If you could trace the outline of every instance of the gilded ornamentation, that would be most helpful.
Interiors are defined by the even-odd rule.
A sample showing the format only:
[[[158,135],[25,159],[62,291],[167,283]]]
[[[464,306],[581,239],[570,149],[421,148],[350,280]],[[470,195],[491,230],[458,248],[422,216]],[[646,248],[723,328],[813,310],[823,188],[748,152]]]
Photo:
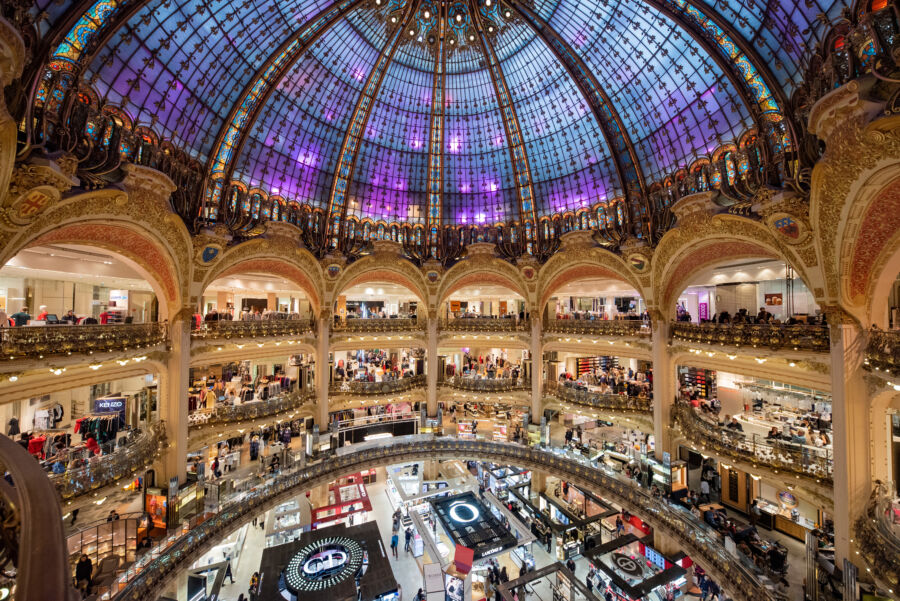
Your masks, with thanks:
[[[31,162],[18,164],[13,172],[4,204],[8,207],[4,214],[5,220],[11,228],[30,223],[43,213],[51,204],[56,202],[61,198],[62,194],[78,184],[78,180],[64,173],[54,161],[35,158]]]

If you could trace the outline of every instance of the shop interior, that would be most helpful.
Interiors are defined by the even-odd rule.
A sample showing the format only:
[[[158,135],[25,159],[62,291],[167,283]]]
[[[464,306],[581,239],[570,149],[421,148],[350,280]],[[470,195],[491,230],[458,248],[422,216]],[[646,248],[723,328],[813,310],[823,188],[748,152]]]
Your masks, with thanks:
[[[152,287],[134,263],[118,255],[99,248],[68,244],[33,247],[22,251],[0,269],[0,310],[10,316],[26,308],[30,319],[28,325],[82,325],[156,322],[161,319],[156,295]]]
[[[152,424],[159,420],[158,399],[158,381],[155,373],[129,378],[102,382],[0,405],[0,419],[5,425],[5,433],[20,444],[50,473],[60,475],[86,467],[100,458],[109,458],[126,453],[129,446]],[[140,479],[136,478],[132,485],[140,488]]]
[[[525,315],[525,302],[523,297],[518,293],[508,288],[501,286],[486,284],[482,286],[465,286],[451,293],[442,304],[439,310],[442,318],[493,318],[522,319]]]
[[[519,349],[462,347],[463,348],[439,348],[439,360],[443,362],[443,367],[441,371],[445,379],[479,380],[494,379],[520,381],[527,376],[528,365],[527,361],[528,351]]]
[[[375,348],[341,351],[334,351],[333,356],[333,364],[332,382],[340,384],[347,384],[346,391],[350,390],[349,382],[389,382],[424,374],[424,350],[416,348],[391,349],[379,349]]]
[[[699,274],[693,279],[695,283],[684,290],[677,300],[680,319],[697,323],[708,321],[725,312],[734,317],[743,308],[750,316],[756,316],[763,308],[781,323],[792,316],[804,322],[806,317],[815,317],[822,313],[804,282],[784,263],[763,259],[758,259],[717,267]]]
[[[351,319],[373,319],[386,318],[395,319],[416,318],[420,301],[413,292],[403,286],[388,282],[369,282],[369,283],[352,286],[338,296],[335,305],[335,322],[343,323]]]
[[[604,395],[621,394],[633,397],[648,398],[652,397],[652,362],[631,358],[611,356],[585,356],[580,354],[560,352],[556,354],[556,358],[549,362],[550,372],[547,377],[567,388]]]
[[[278,318],[314,319],[313,311],[309,296],[294,283],[286,279],[268,274],[255,272],[224,277],[214,280],[203,293],[200,304],[200,313],[206,321],[214,321],[220,319],[244,320]]]
[[[548,301],[546,315],[548,320],[584,319],[592,320],[639,319],[646,311],[646,305],[636,290],[621,280],[598,278],[585,278],[563,285]]]

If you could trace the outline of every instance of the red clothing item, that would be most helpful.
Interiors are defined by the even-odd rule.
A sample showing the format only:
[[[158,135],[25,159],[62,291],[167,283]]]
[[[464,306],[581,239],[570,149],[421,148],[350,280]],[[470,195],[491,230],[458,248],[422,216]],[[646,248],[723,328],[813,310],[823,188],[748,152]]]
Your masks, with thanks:
[[[85,445],[94,455],[98,454],[99,450],[99,445],[93,437],[89,437],[85,443]]]
[[[99,318],[100,324],[107,324],[108,322],[109,313],[105,311],[99,315]]]
[[[44,311],[40,313],[37,318],[39,320],[46,320],[48,315],[48,311]]]
[[[47,437],[42,436],[41,436],[30,439],[28,445],[28,452],[33,455],[40,455]]]

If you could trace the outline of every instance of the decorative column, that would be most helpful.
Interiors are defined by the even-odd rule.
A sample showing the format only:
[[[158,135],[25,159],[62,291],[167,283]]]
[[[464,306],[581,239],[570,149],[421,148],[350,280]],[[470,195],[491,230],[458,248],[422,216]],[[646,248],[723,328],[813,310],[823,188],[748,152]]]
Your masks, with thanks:
[[[672,452],[671,443],[671,431],[672,409],[675,398],[675,363],[668,350],[669,333],[670,327],[669,323],[659,311],[653,311],[652,327],[653,397],[653,414],[655,449],[656,458],[661,461],[663,457],[663,452]]]
[[[317,341],[315,375],[315,384],[317,392],[317,405],[315,415],[316,422],[319,426],[320,432],[324,433],[328,429],[330,372],[329,359],[331,312],[327,309],[322,309],[317,324]]]
[[[437,416],[438,409],[437,392],[437,387],[439,371],[438,358],[438,320],[436,316],[432,316],[427,319],[426,326],[426,400],[427,416],[432,417]]]
[[[836,565],[841,565],[844,558],[853,560],[853,523],[864,510],[871,488],[871,471],[869,431],[869,408],[863,366],[866,344],[865,333],[854,323],[848,323],[841,312],[829,312],[831,354],[833,453],[835,552]]]
[[[542,321],[538,312],[532,312],[531,317],[531,344],[530,348],[532,364],[531,377],[531,420],[532,424],[540,424],[543,411],[543,355],[542,332]]]
[[[193,310],[189,307],[185,307],[168,322],[169,352],[165,372],[160,375],[160,415],[165,424],[167,445],[161,452],[160,469],[161,473],[157,473],[156,486],[166,486],[170,478],[178,476],[179,485],[186,484],[186,472],[188,429],[188,413],[187,392],[189,385],[190,347],[191,343],[190,334]]]

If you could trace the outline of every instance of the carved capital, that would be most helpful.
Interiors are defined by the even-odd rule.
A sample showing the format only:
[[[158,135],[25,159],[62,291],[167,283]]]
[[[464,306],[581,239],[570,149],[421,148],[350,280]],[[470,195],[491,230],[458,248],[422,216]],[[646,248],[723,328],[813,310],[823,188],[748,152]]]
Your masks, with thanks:
[[[836,89],[819,99],[810,111],[808,127],[810,132],[827,143],[836,129],[845,121],[863,118],[864,122],[870,121],[882,109],[880,104],[867,101],[862,98],[860,92],[860,82],[855,80],[841,87]]]
[[[560,238],[562,248],[566,249],[591,247],[596,246],[593,239],[594,230],[573,230],[562,235]]]
[[[472,258],[477,256],[494,257],[496,248],[493,243],[483,242],[471,243],[466,247],[467,251],[467,257]]]
[[[698,223],[710,220],[712,216],[719,211],[719,207],[714,201],[719,192],[710,191],[693,194],[683,197],[673,204],[671,208],[676,216],[679,225],[694,223]]]
[[[387,259],[395,258],[399,257],[402,251],[402,247],[400,243],[392,240],[376,240],[372,242],[373,251],[375,255]]]
[[[129,196],[129,200],[133,203],[153,203],[162,204],[168,208],[170,195],[176,190],[176,186],[168,176],[152,168],[127,163],[124,167],[125,175],[123,186]]]
[[[286,222],[276,221],[268,221],[265,225],[266,229],[264,235],[264,237],[270,240],[288,241],[293,244],[296,245],[303,235],[297,226]]]

